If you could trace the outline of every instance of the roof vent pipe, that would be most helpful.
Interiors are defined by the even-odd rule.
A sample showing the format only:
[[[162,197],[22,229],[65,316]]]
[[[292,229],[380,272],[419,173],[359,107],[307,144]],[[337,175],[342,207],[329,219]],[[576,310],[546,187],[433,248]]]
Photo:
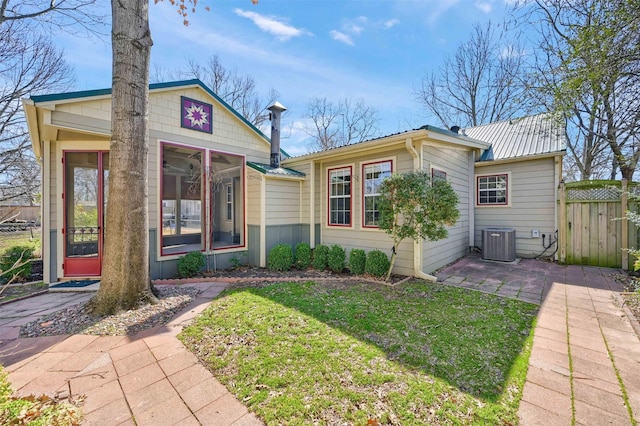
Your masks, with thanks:
[[[279,102],[275,102],[267,108],[270,112],[271,128],[271,142],[270,167],[275,168],[280,168],[280,123],[281,113],[287,109]]]
[[[452,126],[450,129],[450,131],[454,133],[459,134],[460,128],[460,126]]]

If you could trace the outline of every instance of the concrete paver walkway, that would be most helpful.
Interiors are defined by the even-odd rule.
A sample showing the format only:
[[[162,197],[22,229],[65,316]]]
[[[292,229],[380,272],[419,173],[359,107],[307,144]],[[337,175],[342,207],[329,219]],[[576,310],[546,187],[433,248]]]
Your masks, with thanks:
[[[57,309],[87,300],[91,294],[81,293],[47,294],[7,305],[0,308],[0,338],[5,342],[0,345],[0,362],[9,374],[9,379],[17,395],[42,394],[76,398],[81,395],[87,395],[83,405],[84,424],[105,426],[114,425],[258,425],[263,424],[201,365],[196,357],[186,349],[176,337],[183,325],[205,309],[213,298],[225,288],[225,283],[188,284],[202,289],[202,293],[190,306],[165,326],[150,329],[133,336],[101,336],[79,335],[16,339],[15,326],[33,320],[54,308],[49,296],[53,296],[61,302]],[[47,308],[38,311],[40,300]],[[15,318],[20,312],[24,314],[20,319]]]
[[[9,373],[9,379],[19,395],[44,393],[75,397],[82,394],[87,395],[84,405],[85,425],[257,425],[262,423],[216,380],[175,337],[185,323],[201,312],[225,287],[224,283],[189,284],[204,290],[191,305],[168,324],[131,336],[96,336],[80,335],[17,339],[19,326],[50,312],[87,300],[90,294],[76,293],[47,294],[0,307],[0,362]],[[623,288],[612,278],[618,271],[613,269],[559,265],[526,259],[514,264],[483,261],[476,256],[470,256],[438,272],[439,281],[447,284],[519,299],[540,305],[527,378],[519,411],[521,425],[637,425],[640,414],[640,341],[632,326],[633,320],[614,301],[614,296]]]
[[[527,377],[519,410],[521,425],[629,425],[638,423],[640,416],[640,340],[632,325],[638,322],[621,309],[614,299],[623,287],[612,278],[618,271],[614,269],[575,266],[564,266],[531,260],[522,260],[517,265],[483,261],[476,257],[469,257],[443,270],[438,276],[444,283],[502,295],[541,304],[537,321]]]
[[[4,342],[15,339],[19,336],[20,327],[45,315],[65,308],[69,306],[86,302],[94,293],[82,293],[76,292],[62,294],[48,293],[19,301],[6,304],[0,306],[0,345]]]

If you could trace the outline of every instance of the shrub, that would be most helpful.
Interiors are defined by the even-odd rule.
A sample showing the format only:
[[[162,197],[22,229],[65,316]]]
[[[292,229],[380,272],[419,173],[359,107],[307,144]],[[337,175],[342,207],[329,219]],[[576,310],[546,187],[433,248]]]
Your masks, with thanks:
[[[3,281],[8,281],[15,276],[21,278],[25,279],[31,276],[31,263],[30,261],[33,257],[34,248],[29,246],[13,246],[6,250],[0,258],[0,271],[4,272],[2,277]],[[12,270],[10,270],[19,260],[26,263]]]
[[[178,259],[177,270],[178,268],[178,274],[180,278],[187,278],[192,277],[199,273],[201,269],[205,266],[205,257],[203,253],[198,251],[194,251],[186,254]]]
[[[301,242],[296,245],[295,250],[295,267],[300,270],[305,270],[310,266],[311,262],[311,249],[308,243]]]
[[[345,250],[341,246],[337,245],[332,245],[329,251],[327,261],[328,266],[331,271],[339,273],[343,271],[345,265],[346,257]]]
[[[230,265],[230,269],[237,269],[244,265],[244,263],[243,259],[246,255],[246,252],[242,252],[238,255],[233,255],[229,260]]]
[[[365,272],[366,258],[366,252],[362,249],[351,249],[349,256],[349,268],[352,274],[359,275],[363,274]]]
[[[325,245],[319,244],[321,245],[316,246],[313,252],[313,268],[317,270],[325,270],[327,267],[329,251],[329,247]]]
[[[293,264],[293,254],[291,246],[287,244],[278,244],[271,249],[268,256],[268,267],[270,271],[286,271],[291,269]]]
[[[387,272],[390,266],[390,262],[386,254],[379,250],[372,250],[367,254],[366,258],[366,262],[365,271],[370,274],[376,277],[380,277],[384,276]]]

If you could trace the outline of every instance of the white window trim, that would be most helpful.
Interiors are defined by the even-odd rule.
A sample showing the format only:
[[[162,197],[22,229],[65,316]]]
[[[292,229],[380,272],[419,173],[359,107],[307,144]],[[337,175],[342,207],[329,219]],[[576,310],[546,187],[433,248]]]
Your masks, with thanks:
[[[233,185],[230,183],[225,183],[225,221],[228,223],[232,222],[234,217],[234,211],[233,207],[234,201]],[[231,216],[230,218],[228,214],[230,210]]]
[[[512,205],[512,189],[513,183],[511,173],[510,171],[498,171],[490,173],[474,174],[474,203],[476,208],[510,208]],[[507,175],[507,204],[480,204],[478,197],[478,182],[479,178],[486,177],[496,176],[499,175]]]

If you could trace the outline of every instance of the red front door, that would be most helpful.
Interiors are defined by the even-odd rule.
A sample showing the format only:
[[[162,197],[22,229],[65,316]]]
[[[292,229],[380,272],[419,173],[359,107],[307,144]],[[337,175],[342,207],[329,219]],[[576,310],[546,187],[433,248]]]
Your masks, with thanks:
[[[79,276],[100,276],[104,238],[104,217],[106,202],[109,156],[108,152],[100,151],[87,152],[68,151],[64,153],[64,190],[65,220],[63,232],[64,236],[64,276],[68,277]]]

